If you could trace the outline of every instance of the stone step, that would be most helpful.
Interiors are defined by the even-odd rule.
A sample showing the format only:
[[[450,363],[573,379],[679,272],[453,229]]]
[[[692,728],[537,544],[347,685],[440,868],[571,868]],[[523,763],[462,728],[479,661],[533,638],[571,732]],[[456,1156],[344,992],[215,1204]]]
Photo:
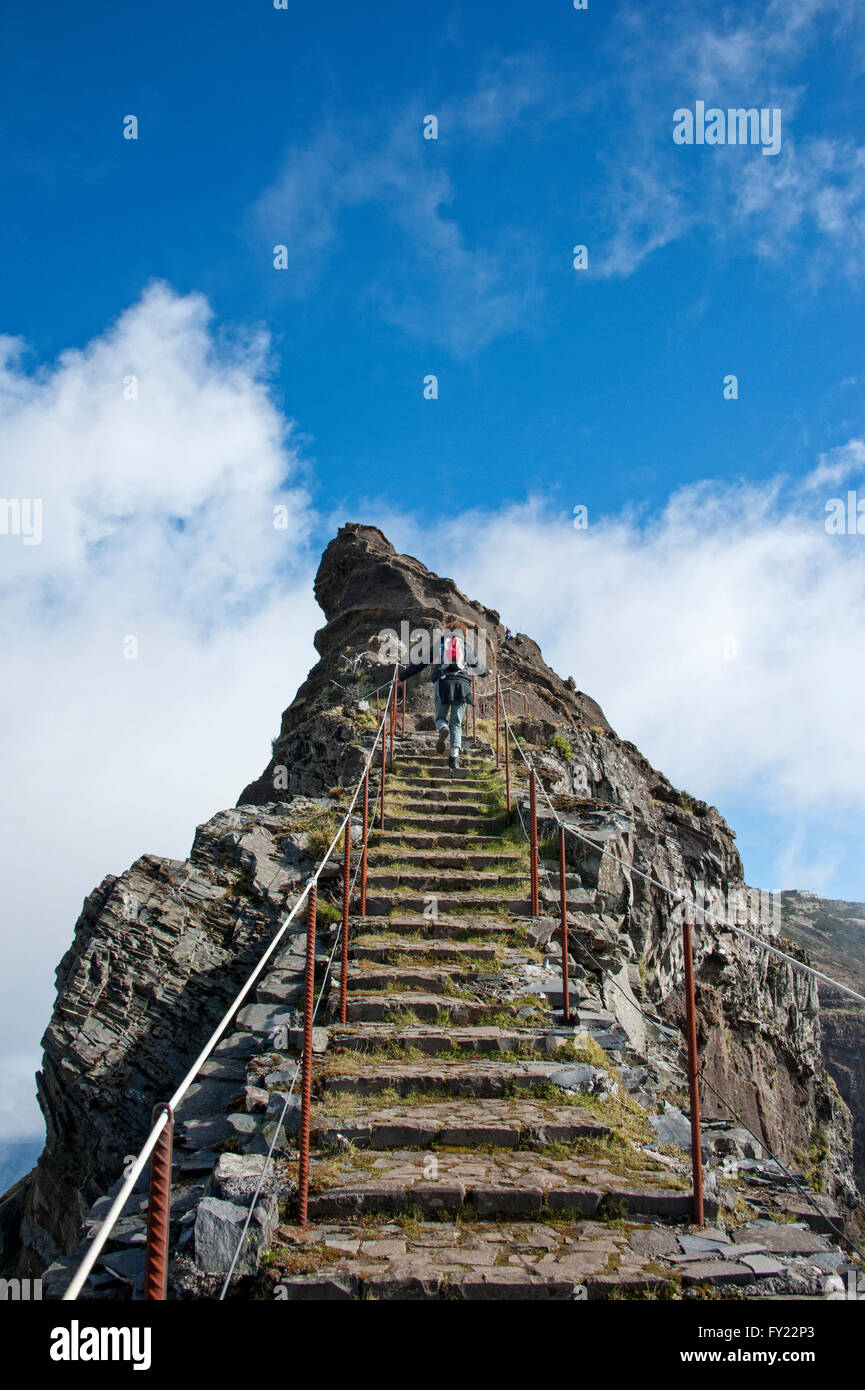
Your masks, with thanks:
[[[623,1214],[683,1220],[692,1214],[692,1195],[683,1178],[679,1187],[667,1169],[648,1160],[623,1177],[615,1174],[604,1159],[580,1153],[568,1158],[548,1156],[541,1151],[462,1155],[445,1151],[435,1155],[397,1150],[381,1155],[370,1167],[353,1166],[348,1152],[342,1172],[334,1183],[331,1158],[322,1172],[328,1185],[324,1191],[317,1179],[318,1159],[311,1160],[308,1214],[312,1221],[363,1217],[368,1214],[414,1212],[424,1219],[522,1217],[536,1217],[578,1214],[590,1217],[611,1208]],[[708,1197],[705,1201],[706,1216],[712,1221],[717,1213],[716,1201]],[[430,1177],[430,1158],[434,1158],[436,1177]]]
[[[539,1030],[522,1027],[504,1028],[480,1024],[476,1026],[407,1024],[369,1023],[359,1022],[352,1027],[335,1025],[330,1031],[331,1050],[364,1051],[387,1049],[395,1054],[401,1049],[417,1051],[426,1056],[433,1056],[459,1049],[468,1054],[492,1056],[502,1053],[516,1053],[546,1057],[554,1056],[567,1039],[551,1030]]]
[[[395,936],[391,943],[385,944],[368,943],[365,938],[355,939],[351,946],[351,955],[353,960],[386,964],[396,956],[417,957],[424,961],[444,962],[457,964],[468,961],[485,962],[495,962],[498,957],[496,946],[471,943],[443,943],[435,941],[421,941]]]
[[[396,992],[376,994],[353,991],[347,997],[347,1022],[385,1022],[394,1014],[408,1009],[421,1021],[435,1021],[446,1015],[451,1024],[458,1027],[470,1025],[500,1011],[502,1006],[471,1000],[458,999],[451,996],[417,991]]]
[[[370,849],[380,847],[382,851],[391,848],[401,851],[410,849],[417,850],[429,849],[434,851],[459,850],[475,853],[500,851],[507,854],[508,849],[503,841],[495,835],[486,836],[476,835],[467,836],[459,833],[421,831],[397,833],[386,829],[385,831],[375,830],[370,835]]]
[[[438,914],[445,914],[449,912],[494,914],[507,912],[515,916],[529,917],[530,901],[528,897],[514,896],[506,892],[502,893],[474,894],[468,891],[461,894],[420,894],[407,891],[389,892],[385,895],[373,891],[373,884],[368,884],[367,909],[370,914],[385,914],[394,909],[401,914],[422,914],[425,908],[429,907],[429,897],[435,896]]]
[[[428,1148],[435,1145],[451,1148],[496,1147],[511,1149],[555,1143],[573,1143],[580,1139],[604,1140],[611,1136],[612,1128],[575,1105],[540,1104],[525,1100],[473,1099],[459,1103],[452,1100],[377,1108],[356,1101],[349,1117],[328,1115],[326,1104],[316,1113],[310,1131],[315,1146],[338,1148],[345,1142],[377,1150]]]
[[[385,823],[385,831],[404,831],[409,834],[421,830],[429,830],[430,825],[434,825],[438,833],[467,835],[478,829],[486,839],[504,824],[504,817],[490,817],[486,815],[475,815],[469,816],[462,813],[440,814],[421,813],[415,810],[405,811],[397,808],[391,809],[386,804]]]
[[[444,995],[453,987],[472,983],[483,977],[479,972],[465,969],[456,964],[434,967],[419,966],[413,967],[395,966],[360,968],[350,965],[347,978],[347,988],[351,993],[389,990],[392,985],[398,985],[401,990],[419,990],[431,994]],[[338,970],[333,976],[333,989],[339,989],[341,974]]]
[[[529,872],[523,855],[517,850],[508,850],[503,847],[475,849],[470,842],[462,841],[458,846],[451,848],[408,848],[395,837],[394,846],[368,849],[368,863],[371,868],[386,867],[394,861],[422,869],[468,871],[467,869],[488,870],[491,865],[500,865],[506,869],[522,869],[524,878]]]
[[[588,1064],[550,1060],[500,1061],[479,1058],[468,1061],[428,1061],[377,1060],[362,1071],[354,1069],[341,1072],[339,1056],[331,1056],[327,1070],[321,1082],[323,1096],[322,1105],[326,1106],[329,1093],[365,1097],[392,1090],[399,1095],[432,1093],[456,1097],[501,1098],[514,1086],[528,1090],[547,1088],[552,1085],[572,1091],[591,1068]]]
[[[461,799],[457,798],[449,799],[440,796],[424,798],[404,794],[400,795],[394,790],[392,794],[386,788],[386,814],[389,809],[396,813],[422,815],[429,821],[430,817],[446,819],[461,818],[487,818],[487,804],[476,795]]]
[[[505,939],[526,926],[524,922],[510,919],[505,915],[459,914],[449,917],[441,912],[435,920],[420,913],[400,914],[393,917],[382,916],[368,916],[358,920],[358,934],[397,935],[417,932],[421,940],[459,941],[467,937],[498,938]]]
[[[431,802],[450,803],[468,803],[483,805],[483,789],[456,781],[431,784],[427,779],[421,779],[417,782],[407,782],[394,775],[389,784],[391,794],[408,799],[415,803],[425,805]]]
[[[452,789],[474,789],[478,792],[485,791],[489,783],[489,777],[461,766],[455,772],[445,763],[440,770],[413,773],[395,769],[392,775],[394,780],[404,786],[414,788],[438,788],[444,791]]]
[[[434,747],[436,736],[430,735],[431,746],[424,751],[407,751],[396,762],[395,770],[411,771],[420,768],[447,768],[447,753],[438,753]],[[485,757],[470,744],[464,742],[461,751],[461,760],[466,768],[474,768],[495,770],[495,757]]]
[[[266,1296],[272,1299],[278,1283],[281,1297],[291,1301],[370,1299],[474,1301],[601,1300],[618,1293],[668,1295],[678,1287],[676,1274],[661,1267],[657,1258],[634,1249],[628,1232],[586,1220],[548,1225],[526,1220],[479,1228],[440,1220],[418,1221],[407,1228],[398,1222],[366,1222],[362,1228],[345,1222],[323,1224],[314,1228],[278,1227],[270,1266],[262,1278]]]
[[[367,882],[367,894],[403,887],[417,891],[446,887],[450,897],[473,887],[498,886],[504,890],[508,888],[525,892],[528,887],[528,872],[516,860],[511,868],[500,871],[487,871],[479,868],[468,870],[452,868],[444,870],[436,866],[392,870],[384,867],[373,866],[368,869]]]

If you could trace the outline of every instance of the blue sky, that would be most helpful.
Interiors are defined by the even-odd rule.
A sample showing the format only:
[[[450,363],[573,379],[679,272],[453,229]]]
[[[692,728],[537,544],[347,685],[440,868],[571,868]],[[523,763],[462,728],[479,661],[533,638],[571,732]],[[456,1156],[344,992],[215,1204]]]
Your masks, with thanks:
[[[195,824],[228,803],[263,763],[280,714],[314,658],[311,582],[318,552],[343,520],[366,520],[539,639],[550,662],[600,700],[613,724],[679,784],[717,803],[737,829],[749,881],[865,900],[862,817],[865,537],[826,534],[825,502],[865,485],[863,14],[853,0],[774,0],[770,4],[638,3],[420,5],[162,4],[142,10],[97,3],[52,11],[9,2],[0,21],[2,348],[0,424],[3,496],[45,498],[45,539],[37,548],[0,535],[7,580],[0,594],[16,673],[4,693],[7,783],[17,806],[13,908],[34,927],[10,963],[17,996],[6,1049],[11,1087],[28,1092],[56,964],[86,891],[145,849],[182,857]],[[782,148],[674,145],[673,111],[706,105],[781,109]],[[40,882],[44,786],[61,790],[53,882]],[[141,662],[120,660],[121,637],[140,634]],[[292,508],[289,534],[273,534],[274,502]],[[572,530],[574,505],[589,506],[589,531]],[[121,398],[127,373],[138,378],[140,399]],[[588,270],[573,269],[574,245],[588,246]],[[738,400],[722,398],[726,374],[738,376]],[[288,269],[273,269],[275,245],[288,246]],[[438,140],[421,135],[427,114],[439,118]],[[138,140],[122,138],[128,114],[139,118]],[[438,400],[422,395],[428,373],[438,376]]]

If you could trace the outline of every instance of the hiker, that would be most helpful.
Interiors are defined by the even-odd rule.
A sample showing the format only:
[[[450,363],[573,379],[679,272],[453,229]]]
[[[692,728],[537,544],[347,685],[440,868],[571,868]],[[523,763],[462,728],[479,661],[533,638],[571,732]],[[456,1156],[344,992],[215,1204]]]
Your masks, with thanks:
[[[504,644],[508,644],[512,639],[513,635],[509,627],[506,626],[504,636]]]
[[[449,630],[441,640],[439,658],[436,663],[424,663],[409,665],[399,672],[399,682],[405,682],[431,666],[435,703],[435,720],[438,731],[437,752],[444,753],[450,736],[449,766],[453,771],[458,769],[466,707],[471,702],[472,674],[485,675],[477,660],[469,661],[466,654],[465,629],[458,626]]]

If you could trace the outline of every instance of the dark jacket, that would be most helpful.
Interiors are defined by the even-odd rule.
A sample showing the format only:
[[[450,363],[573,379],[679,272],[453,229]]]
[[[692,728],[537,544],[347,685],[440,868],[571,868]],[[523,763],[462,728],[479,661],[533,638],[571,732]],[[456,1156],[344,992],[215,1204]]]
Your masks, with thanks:
[[[467,662],[466,668],[455,670],[440,663],[424,663],[408,666],[400,670],[399,677],[400,683],[413,678],[425,670],[429,670],[431,682],[435,685],[439,700],[445,705],[456,703],[472,703],[472,677],[486,674],[479,665]]]

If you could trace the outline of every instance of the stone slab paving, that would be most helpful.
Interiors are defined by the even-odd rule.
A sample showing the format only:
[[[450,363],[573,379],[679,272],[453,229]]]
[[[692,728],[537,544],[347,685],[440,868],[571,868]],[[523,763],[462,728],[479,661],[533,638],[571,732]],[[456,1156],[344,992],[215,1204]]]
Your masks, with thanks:
[[[317,1143],[333,1147],[340,1136],[348,1142],[380,1149],[437,1145],[456,1147],[497,1146],[516,1148],[523,1144],[569,1143],[579,1138],[604,1139],[612,1134],[611,1127],[575,1106],[567,1107],[516,1100],[472,1099],[459,1101],[448,1099],[429,1104],[379,1107],[355,1103],[348,1118],[328,1116],[325,1103],[322,1114],[316,1114],[312,1130]]]
[[[624,1031],[599,998],[596,978],[574,967],[574,1024],[561,1027],[555,916],[529,920],[525,890],[525,854],[518,842],[496,839],[502,818],[489,815],[475,773],[490,774],[490,762],[469,761],[459,779],[449,779],[439,759],[426,751],[396,765],[386,829],[371,836],[367,916],[351,919],[347,1025],[335,1023],[340,969],[331,978],[329,1026],[316,1028],[308,1227],[294,1226],[297,1112],[291,1107],[259,1223],[271,1242],[268,1259],[257,1276],[257,1293],[292,1300],[400,1299],[567,1300],[618,1297],[785,1297],[792,1288],[813,1297],[829,1271],[844,1270],[843,1256],[804,1219],[795,1227],[758,1219],[728,1231],[714,1192],[706,1198],[707,1228],[694,1231],[687,1157],[624,1104],[629,1092],[650,1105],[659,1090],[679,1091],[685,1079],[673,1061],[653,1060],[634,1053]],[[211,1253],[241,1219],[296,1072],[301,1034],[293,1009],[302,955],[289,946],[238,1021],[260,1041],[246,1071],[245,1111],[228,1117],[244,1153],[217,1155],[206,1201]],[[601,952],[621,927],[572,874],[573,956],[580,961],[580,941]],[[219,1085],[242,1080],[233,1056],[223,1058],[208,1080]],[[269,1052],[264,1038],[291,1017],[283,1052]],[[125,1235],[134,1254],[141,1235],[137,1226]],[[418,1021],[399,1021],[399,1010],[413,1010]],[[191,1225],[184,1239],[199,1246]],[[769,1185],[760,1205],[775,1200]]]

